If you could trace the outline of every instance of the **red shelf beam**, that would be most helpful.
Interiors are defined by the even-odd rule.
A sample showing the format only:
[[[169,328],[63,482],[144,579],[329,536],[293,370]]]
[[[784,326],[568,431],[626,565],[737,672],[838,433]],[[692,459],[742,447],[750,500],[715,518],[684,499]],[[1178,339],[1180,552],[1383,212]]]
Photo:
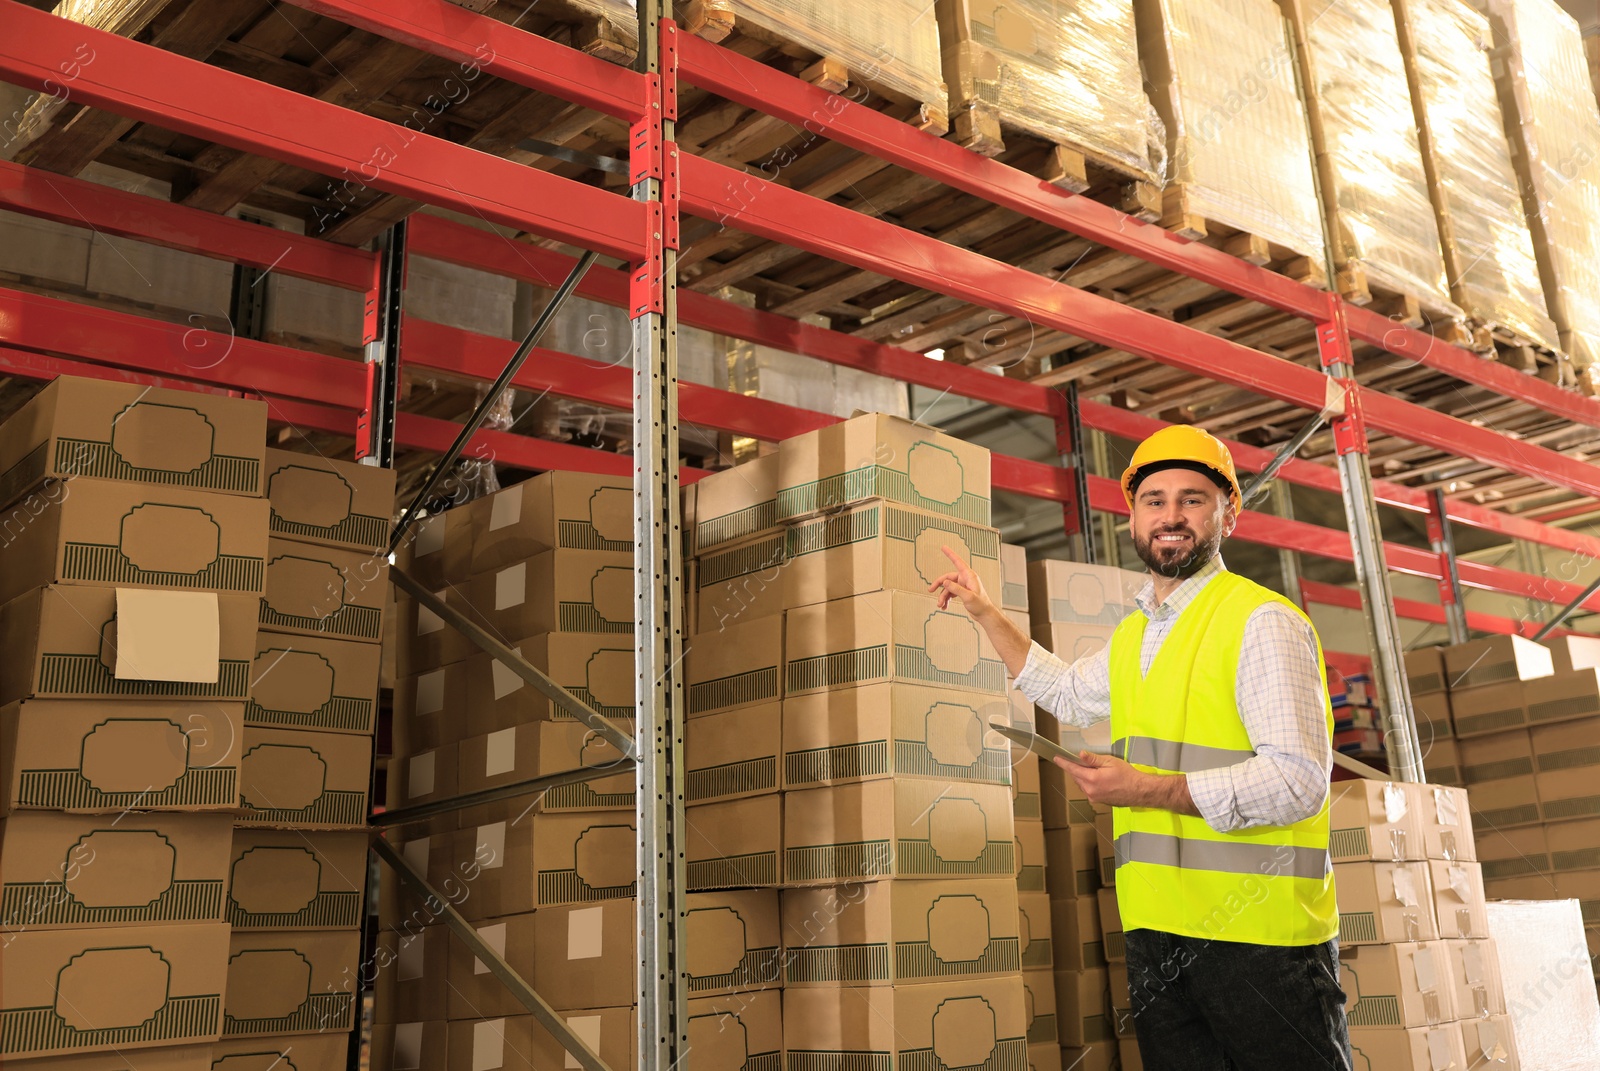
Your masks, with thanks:
[[[1358,611],[1362,609],[1359,593],[1353,589],[1316,581],[1300,580],[1302,603],[1318,603]],[[1532,638],[1542,626],[1540,622],[1530,622],[1468,610],[1466,615],[1469,628],[1487,633],[1519,635]],[[1429,603],[1405,599],[1395,599],[1395,610],[1398,617],[1442,625],[1446,623],[1444,607]],[[1569,629],[1557,628],[1552,635],[1578,635],[1582,634]]]

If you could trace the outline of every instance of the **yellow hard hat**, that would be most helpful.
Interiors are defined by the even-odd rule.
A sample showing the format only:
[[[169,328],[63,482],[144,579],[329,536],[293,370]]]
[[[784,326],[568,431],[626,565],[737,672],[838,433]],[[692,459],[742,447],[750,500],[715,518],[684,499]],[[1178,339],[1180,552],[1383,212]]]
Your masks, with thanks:
[[[1205,430],[1189,425],[1172,425],[1156,431],[1139,444],[1121,478],[1122,490],[1131,509],[1133,503],[1135,477],[1146,467],[1159,464],[1163,467],[1183,467],[1212,472],[1225,479],[1230,495],[1230,501],[1236,511],[1240,508],[1241,494],[1231,454],[1223,443]]]

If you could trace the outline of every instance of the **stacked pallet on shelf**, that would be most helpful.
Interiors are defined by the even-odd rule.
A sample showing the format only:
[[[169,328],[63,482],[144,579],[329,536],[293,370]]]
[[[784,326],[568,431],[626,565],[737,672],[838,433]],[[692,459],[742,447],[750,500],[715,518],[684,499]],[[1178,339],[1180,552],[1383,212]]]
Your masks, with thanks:
[[[1310,144],[1281,12],[1273,0],[1137,0],[1140,52],[1155,106],[1165,126],[1171,165],[1163,196],[1162,227],[1188,237],[1207,240],[1230,253],[1321,288],[1327,287],[1325,246]]]

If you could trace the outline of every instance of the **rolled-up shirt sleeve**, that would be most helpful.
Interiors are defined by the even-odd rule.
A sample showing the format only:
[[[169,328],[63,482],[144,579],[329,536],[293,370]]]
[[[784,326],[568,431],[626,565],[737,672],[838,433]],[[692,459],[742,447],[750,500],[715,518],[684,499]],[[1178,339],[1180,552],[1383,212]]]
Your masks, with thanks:
[[[1332,759],[1325,698],[1326,683],[1317,656],[1316,636],[1309,623],[1288,607],[1273,603],[1257,609],[1246,622],[1236,684],[1236,703],[1255,755],[1239,764],[1187,774],[1188,787],[1195,806],[1210,827],[1221,833],[1261,825],[1286,825],[1317,814],[1328,792]]]
[[[1031,645],[1028,657],[1013,685],[1029,700],[1063,722],[1082,729],[1110,717],[1109,645],[1094,653],[1069,663],[1047,651],[1036,642]]]

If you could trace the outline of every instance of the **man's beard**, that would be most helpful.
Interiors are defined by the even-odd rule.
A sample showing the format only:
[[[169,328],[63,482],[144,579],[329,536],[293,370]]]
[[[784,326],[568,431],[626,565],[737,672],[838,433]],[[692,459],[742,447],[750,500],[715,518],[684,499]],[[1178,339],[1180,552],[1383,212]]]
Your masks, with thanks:
[[[1218,553],[1222,539],[1220,531],[1214,532],[1208,539],[1200,540],[1188,528],[1164,530],[1156,533],[1156,537],[1167,534],[1183,534],[1191,537],[1191,543],[1182,548],[1165,549],[1152,537],[1134,536],[1134,546],[1139,557],[1151,572],[1170,579],[1185,579],[1197,572]]]

